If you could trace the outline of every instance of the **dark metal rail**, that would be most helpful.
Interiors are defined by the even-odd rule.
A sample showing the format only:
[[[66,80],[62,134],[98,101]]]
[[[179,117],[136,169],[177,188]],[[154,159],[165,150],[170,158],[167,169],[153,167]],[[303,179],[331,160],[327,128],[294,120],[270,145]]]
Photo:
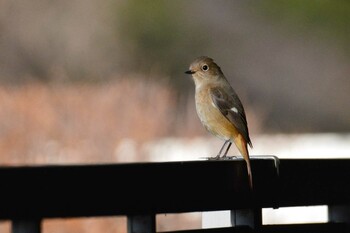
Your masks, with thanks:
[[[155,215],[159,213],[170,213],[223,210],[232,210],[232,224],[239,227],[220,230],[236,232],[246,232],[250,230],[276,232],[279,226],[263,226],[261,219],[261,209],[265,207],[271,207],[275,208],[292,206],[329,205],[329,223],[322,225],[298,225],[280,229],[284,232],[291,232],[285,229],[294,229],[294,232],[300,232],[304,229],[311,233],[314,228],[318,232],[331,232],[335,229],[339,232],[348,232],[348,224],[350,220],[350,165],[350,160],[342,159],[297,159],[286,159],[280,160],[279,171],[278,175],[274,159],[252,159],[254,190],[250,191],[245,162],[241,160],[219,161],[202,161],[100,165],[45,166],[29,167],[0,167],[1,190],[0,195],[0,219],[9,219],[13,221],[13,232],[40,232],[40,219],[58,217],[101,216],[128,215],[128,232],[155,232]]]

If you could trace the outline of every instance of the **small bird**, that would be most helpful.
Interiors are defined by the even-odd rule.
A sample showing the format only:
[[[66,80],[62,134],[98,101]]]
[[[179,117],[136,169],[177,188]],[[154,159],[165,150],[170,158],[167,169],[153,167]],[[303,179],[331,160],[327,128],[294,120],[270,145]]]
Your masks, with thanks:
[[[250,187],[253,187],[251,168],[247,143],[252,149],[252,144],[249,136],[247,120],[243,106],[238,96],[225,77],[221,69],[213,60],[214,59],[205,56],[201,56],[192,62],[186,74],[191,74],[195,84],[195,100],[197,113],[203,125],[212,134],[225,141],[216,157],[210,159],[225,159],[233,141],[243,157],[246,161]],[[223,155],[221,155],[227,143],[228,145]]]

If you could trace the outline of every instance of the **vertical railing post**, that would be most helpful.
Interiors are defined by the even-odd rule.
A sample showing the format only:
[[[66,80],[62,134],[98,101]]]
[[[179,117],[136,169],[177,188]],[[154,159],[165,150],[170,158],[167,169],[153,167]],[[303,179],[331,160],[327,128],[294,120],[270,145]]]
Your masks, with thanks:
[[[346,224],[348,229],[350,229],[350,205],[348,204],[342,204],[344,205],[339,204],[337,205],[329,205],[328,208],[328,221],[334,223],[344,223]]]
[[[41,231],[41,220],[39,219],[34,219],[26,220],[20,219],[22,220],[13,220],[12,223],[12,233],[40,233]]]
[[[231,210],[231,222],[232,226],[248,226],[255,230],[260,228],[262,225],[262,209],[260,208],[256,208],[254,209],[245,209]]]
[[[156,231],[156,222],[155,215],[131,215],[127,216],[127,223],[128,233],[155,233]]]

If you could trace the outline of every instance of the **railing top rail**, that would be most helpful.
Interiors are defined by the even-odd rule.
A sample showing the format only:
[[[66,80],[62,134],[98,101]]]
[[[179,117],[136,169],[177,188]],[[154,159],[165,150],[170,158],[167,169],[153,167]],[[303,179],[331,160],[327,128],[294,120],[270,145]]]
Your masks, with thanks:
[[[0,219],[11,219],[92,216],[125,215],[223,210],[257,207],[275,207],[342,203],[350,201],[350,160],[344,159],[281,159],[278,174],[273,159],[252,159],[254,190],[249,189],[245,162],[241,160],[217,161],[195,161],[179,162],[87,165],[16,167],[0,167],[1,192],[0,197]]]

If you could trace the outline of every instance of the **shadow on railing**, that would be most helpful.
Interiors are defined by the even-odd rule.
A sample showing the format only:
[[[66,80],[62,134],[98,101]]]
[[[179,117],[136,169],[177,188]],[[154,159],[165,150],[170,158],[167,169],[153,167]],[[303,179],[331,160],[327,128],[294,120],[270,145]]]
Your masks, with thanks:
[[[43,166],[31,167],[0,167],[1,190],[0,207],[0,220],[12,220],[12,231],[16,233],[28,232],[29,233],[40,232],[41,220],[47,218],[91,216],[116,216],[125,215],[128,219],[128,232],[156,232],[156,214],[224,210],[231,210],[231,219],[232,227],[211,229],[190,230],[185,232],[207,231],[213,232],[348,232],[350,219],[350,160],[342,159],[281,159],[278,174],[273,159],[252,159],[254,190],[249,188],[245,162],[241,160],[219,161],[202,161],[100,165]],[[320,224],[262,225],[262,208],[275,208],[293,206],[309,206],[311,205],[328,205],[329,222]]]

